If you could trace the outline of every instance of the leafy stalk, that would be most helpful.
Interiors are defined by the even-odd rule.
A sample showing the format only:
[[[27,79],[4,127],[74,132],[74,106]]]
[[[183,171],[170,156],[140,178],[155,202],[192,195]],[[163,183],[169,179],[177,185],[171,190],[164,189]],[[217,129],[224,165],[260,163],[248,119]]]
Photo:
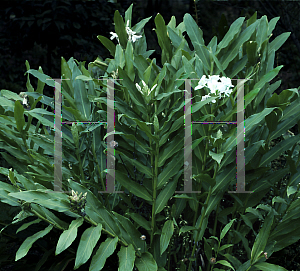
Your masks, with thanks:
[[[207,209],[208,204],[211,194],[212,189],[210,186],[209,190],[208,195],[205,202],[204,206],[203,211],[201,214],[201,218],[199,226],[197,229],[197,233],[195,241],[193,247],[191,257],[195,254],[196,246],[202,226],[204,219],[205,213]],[[192,271],[191,270],[192,261],[189,262],[188,271]]]
[[[151,163],[153,178],[153,198],[152,211],[152,215],[151,220],[152,218],[151,225],[151,239],[150,246],[152,246],[153,239],[154,235],[155,227],[155,216],[156,198],[157,181],[158,171],[159,147],[159,143],[156,143],[155,159],[155,163],[154,174],[153,173],[153,153],[151,153]],[[157,112],[157,105],[155,101],[155,112]],[[150,148],[152,148],[152,141],[150,138]],[[148,119],[150,119],[149,116]]]

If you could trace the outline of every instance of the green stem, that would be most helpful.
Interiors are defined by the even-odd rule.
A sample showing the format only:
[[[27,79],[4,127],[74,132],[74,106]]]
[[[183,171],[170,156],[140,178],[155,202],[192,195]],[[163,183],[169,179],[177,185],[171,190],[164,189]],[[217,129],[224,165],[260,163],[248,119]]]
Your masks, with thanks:
[[[219,201],[216,211],[216,215],[215,219],[214,224],[213,234],[211,235],[216,236],[216,230],[217,222],[218,218],[217,220],[219,207],[220,206],[220,202]]]
[[[45,218],[42,216],[36,211],[31,208],[31,212],[32,212],[38,217],[42,220],[43,220],[57,228],[64,231],[65,229],[59,226],[58,224],[54,223],[46,218]]]
[[[209,192],[205,202],[204,208],[202,210],[204,211],[201,214],[201,218],[199,226],[197,230],[196,240],[195,238],[194,243],[192,251],[191,258],[194,257],[195,252],[196,248],[196,245],[198,241],[200,232],[202,228],[202,226],[204,219],[205,213],[207,209],[209,198],[210,200],[211,192],[212,188],[210,186],[209,191]],[[189,262],[188,271],[192,271],[191,270],[192,261]]]
[[[244,205],[243,214],[245,214],[245,212],[248,200],[249,200],[249,196],[247,196],[246,200]],[[236,230],[236,231],[240,231],[239,230],[241,223],[242,220],[239,220]],[[231,254],[233,249],[233,246],[232,246],[228,248],[228,254],[232,255]],[[228,238],[227,244],[230,244],[232,238],[230,234]],[[232,219],[236,218],[237,214],[237,211],[235,211],[235,213]],[[235,238],[234,237],[233,243],[235,242]],[[252,187],[253,186],[249,187],[252,188]]]
[[[300,182],[297,187],[297,191],[293,194],[293,198],[292,199],[287,206],[287,207],[284,212],[280,215],[280,218],[278,218],[277,222],[276,222],[272,225],[271,230],[270,232],[272,233],[273,231],[277,226],[280,222],[280,221],[288,211],[288,210],[290,206],[295,200],[300,188]],[[279,211],[279,208],[278,209]]]
[[[153,240],[154,236],[155,226],[155,217],[156,199],[157,180],[158,172],[158,168],[159,150],[159,145],[160,144],[156,143],[155,161],[155,165],[153,169],[153,154],[151,151],[151,164],[153,177],[152,181],[153,187],[153,195],[152,208],[151,234],[150,246],[152,247]],[[150,147],[152,150],[152,141],[150,137]],[[155,101],[155,112],[157,112],[157,105]],[[148,122],[150,122],[150,118],[148,115]]]
[[[27,143],[26,144],[25,134],[22,134],[21,132],[21,135],[22,139],[27,151],[27,154],[31,162],[31,164],[34,164],[34,160],[33,159],[29,153],[29,149]],[[25,131],[23,132],[25,133]]]
[[[198,17],[197,13],[196,0],[194,0],[195,13],[196,17],[196,22],[198,26]]]
[[[97,169],[100,177],[101,183],[103,190],[104,191],[106,191],[106,185],[104,183],[102,176],[100,167],[98,161],[95,151],[93,143],[92,145],[92,151],[96,164]]]
[[[79,164],[79,168],[81,176],[82,181],[86,180],[85,179],[83,170],[82,166],[81,159],[79,152],[79,150],[76,146],[75,149],[76,154]]]

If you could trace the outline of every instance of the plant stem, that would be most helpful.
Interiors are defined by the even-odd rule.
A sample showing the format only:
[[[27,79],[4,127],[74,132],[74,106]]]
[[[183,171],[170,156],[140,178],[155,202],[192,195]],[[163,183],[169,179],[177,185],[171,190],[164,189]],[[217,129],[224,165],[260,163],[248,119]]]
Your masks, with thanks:
[[[153,170],[153,153],[151,153],[151,164],[153,177],[152,181],[153,187],[153,194],[152,211],[152,215],[151,220],[152,218],[151,225],[151,235],[150,246],[152,247],[153,240],[155,228],[155,215],[156,201],[156,197],[157,181],[158,171],[159,145],[160,144],[156,143],[155,162],[155,167]],[[152,148],[152,141],[150,137],[150,148]],[[157,110],[157,105],[155,101],[155,113]],[[150,118],[148,115],[148,122],[150,122]]]
[[[196,0],[194,0],[195,13],[196,17],[196,22],[198,26],[198,17],[197,13]]]
[[[220,204],[220,202],[219,202],[216,210],[216,214],[214,224],[213,234],[211,235],[216,236],[216,230],[217,222],[218,212]]]
[[[100,177],[101,183],[103,190],[104,191],[106,191],[106,186],[104,184],[103,177],[102,179],[100,167],[98,161],[95,151],[93,143],[92,145],[92,152],[95,159],[98,172]]]
[[[75,147],[75,150],[76,154],[79,164],[79,168],[81,176],[82,181],[86,180],[85,179],[82,166],[81,160],[79,152],[79,148]]]
[[[204,206],[202,210],[204,211],[202,212],[201,213],[201,218],[199,226],[197,230],[196,240],[195,238],[194,243],[194,245],[192,250],[191,259],[194,256],[196,248],[196,245],[198,241],[199,236],[202,226],[206,210],[207,210],[208,201],[209,201],[211,195],[211,191],[212,189],[210,186],[209,190],[208,195],[205,202]],[[192,261],[190,260],[188,268],[188,271],[192,271],[191,270]]]

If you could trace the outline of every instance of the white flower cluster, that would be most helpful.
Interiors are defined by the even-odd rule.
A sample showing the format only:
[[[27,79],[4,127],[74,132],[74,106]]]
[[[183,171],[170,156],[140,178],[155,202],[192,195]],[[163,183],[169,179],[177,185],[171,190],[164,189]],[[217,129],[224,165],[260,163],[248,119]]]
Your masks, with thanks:
[[[137,83],[136,82],[136,87],[141,94],[144,95],[149,96],[152,91],[154,90],[157,85],[157,84],[154,85],[151,89],[151,91],[149,88],[143,80],[142,79],[143,88],[141,88],[141,86]]]
[[[220,77],[219,75],[215,75],[209,76],[208,80],[204,74],[195,89],[196,90],[201,89],[204,87],[206,87],[210,89],[210,94],[206,95],[203,96],[201,101],[205,100],[210,97],[212,97],[211,94],[218,96],[219,99],[223,97],[228,96],[232,93],[232,89],[229,88],[234,87],[231,83],[231,79],[226,77]],[[216,103],[216,99],[211,102]],[[224,96],[221,95],[224,94]],[[220,80],[221,82],[218,81]]]
[[[126,29],[126,31],[128,35],[128,39],[131,43],[132,40],[133,43],[138,39],[142,37],[141,35],[134,35],[137,33],[133,31],[129,28],[129,20],[127,20]],[[115,38],[118,40],[119,43],[119,38],[117,34],[113,32],[111,32],[109,33],[113,36],[110,37],[111,40]]]
[[[74,192],[76,191],[72,190],[72,196],[69,196],[70,200],[75,201],[73,202],[78,201],[76,202],[86,199],[87,193],[87,192],[82,195],[82,194],[81,192],[78,196],[78,191]]]
[[[27,96],[24,92],[20,92],[19,96],[22,98],[23,98],[22,105],[23,103],[23,107],[24,105],[27,109],[31,110],[29,109],[31,108],[28,102],[29,98],[28,99],[28,94]]]

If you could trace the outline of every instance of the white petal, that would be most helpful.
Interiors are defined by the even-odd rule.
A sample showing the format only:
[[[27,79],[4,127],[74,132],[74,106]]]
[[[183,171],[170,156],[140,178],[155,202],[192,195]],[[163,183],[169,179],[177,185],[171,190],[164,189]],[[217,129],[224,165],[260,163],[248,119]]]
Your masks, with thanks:
[[[140,91],[141,91],[141,87],[136,83],[136,88]]]

